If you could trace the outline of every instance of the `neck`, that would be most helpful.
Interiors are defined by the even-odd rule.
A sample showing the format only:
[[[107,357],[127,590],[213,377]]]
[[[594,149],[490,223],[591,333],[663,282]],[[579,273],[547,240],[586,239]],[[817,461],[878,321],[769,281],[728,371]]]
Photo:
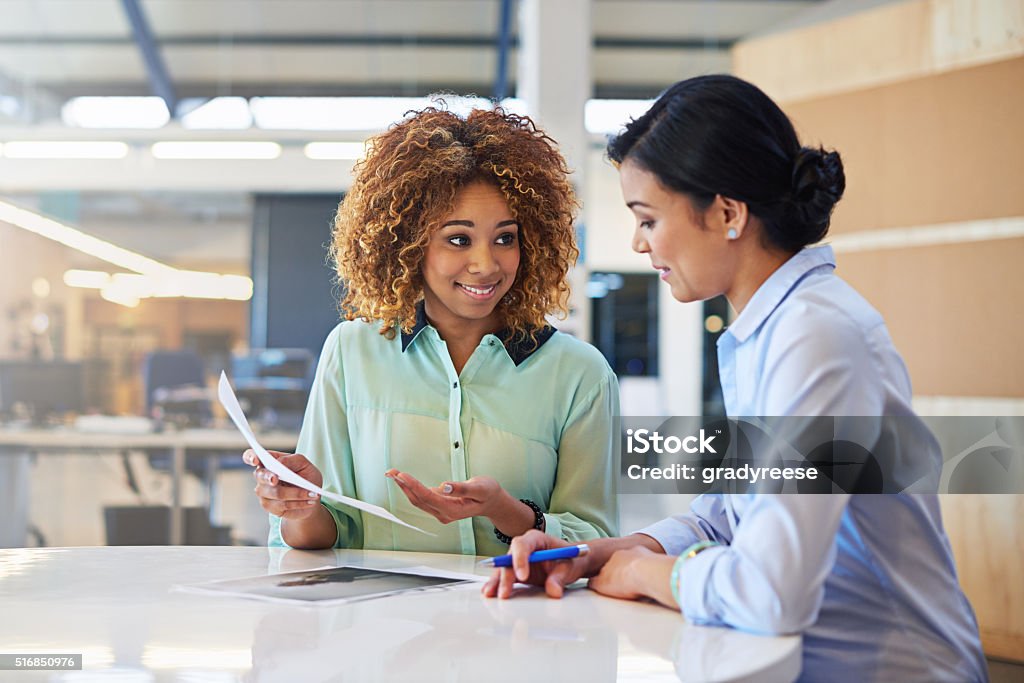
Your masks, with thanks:
[[[429,322],[438,332],[440,336],[449,346],[474,349],[485,335],[498,332],[502,327],[498,317],[495,312],[483,319],[475,320],[469,320],[453,316],[446,310],[439,312],[437,306],[432,306],[428,299],[424,304],[424,311]]]
[[[758,244],[749,248],[746,253],[742,255],[736,269],[736,275],[731,288],[724,293],[738,316],[741,313],[755,293],[771,275],[794,255],[778,249],[765,249]]]

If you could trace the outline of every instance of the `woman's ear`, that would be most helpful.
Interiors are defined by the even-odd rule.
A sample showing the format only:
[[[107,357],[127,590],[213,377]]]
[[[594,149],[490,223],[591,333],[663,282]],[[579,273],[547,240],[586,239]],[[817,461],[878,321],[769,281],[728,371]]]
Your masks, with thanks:
[[[726,239],[735,240],[742,236],[746,229],[749,218],[749,210],[746,203],[723,195],[716,195],[712,208],[720,228]]]

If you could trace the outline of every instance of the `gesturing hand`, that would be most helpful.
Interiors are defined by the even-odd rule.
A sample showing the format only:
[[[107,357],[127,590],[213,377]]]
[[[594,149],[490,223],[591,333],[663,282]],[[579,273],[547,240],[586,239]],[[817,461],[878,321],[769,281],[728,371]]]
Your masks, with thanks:
[[[464,482],[447,482],[432,488],[426,486],[410,474],[392,468],[384,474],[395,482],[413,505],[427,512],[444,524],[473,516],[490,516],[494,505],[505,492],[495,479],[483,476],[474,477]]]

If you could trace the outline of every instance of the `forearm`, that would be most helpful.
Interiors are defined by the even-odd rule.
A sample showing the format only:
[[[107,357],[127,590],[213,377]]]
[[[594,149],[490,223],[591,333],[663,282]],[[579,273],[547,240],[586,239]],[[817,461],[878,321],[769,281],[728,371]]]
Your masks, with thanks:
[[[596,575],[616,551],[640,546],[659,554],[664,555],[664,548],[653,538],[644,534],[636,533],[623,537],[597,539],[586,542],[590,549],[588,556],[587,568],[584,574],[585,578]]]
[[[535,526],[535,514],[533,509],[511,496],[503,489],[486,516],[496,528],[506,535],[513,537],[521,535]]]
[[[323,505],[318,505],[313,513],[308,517],[297,520],[290,520],[282,518],[280,528],[282,540],[289,546],[293,548],[311,550],[332,548],[337,538],[338,530],[333,517]]]
[[[679,606],[673,594],[671,586],[671,574],[677,558],[663,555],[641,557],[634,561],[631,572],[633,584],[637,593],[649,598],[671,609],[678,610]]]

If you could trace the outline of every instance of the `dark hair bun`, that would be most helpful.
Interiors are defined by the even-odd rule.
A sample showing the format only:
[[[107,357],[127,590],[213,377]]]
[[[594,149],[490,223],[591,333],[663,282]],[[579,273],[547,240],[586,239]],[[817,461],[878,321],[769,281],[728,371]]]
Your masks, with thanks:
[[[788,232],[792,242],[788,247],[795,249],[820,241],[827,233],[833,208],[843,195],[845,188],[845,176],[841,159],[838,152],[816,148],[802,147],[797,154],[793,168]]]

